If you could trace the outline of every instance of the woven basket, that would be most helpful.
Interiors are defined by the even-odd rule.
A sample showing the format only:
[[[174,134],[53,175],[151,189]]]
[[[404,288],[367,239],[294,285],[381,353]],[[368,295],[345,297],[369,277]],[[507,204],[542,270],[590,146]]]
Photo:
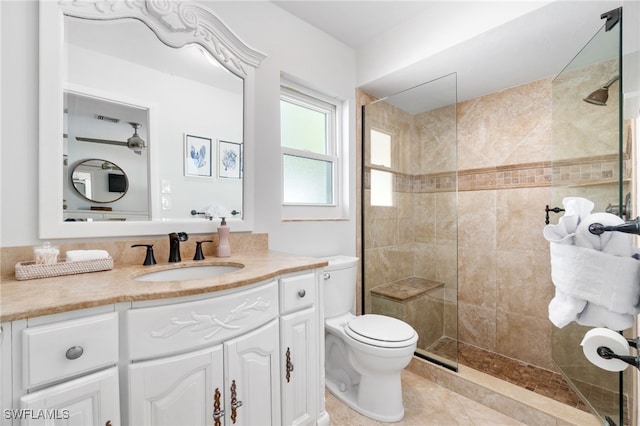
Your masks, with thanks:
[[[15,267],[15,275],[17,280],[24,280],[44,278],[67,275],[109,270],[113,269],[113,259],[109,256],[108,258],[91,260],[68,262],[63,261],[53,264],[35,264],[35,261],[21,262],[17,263]]]

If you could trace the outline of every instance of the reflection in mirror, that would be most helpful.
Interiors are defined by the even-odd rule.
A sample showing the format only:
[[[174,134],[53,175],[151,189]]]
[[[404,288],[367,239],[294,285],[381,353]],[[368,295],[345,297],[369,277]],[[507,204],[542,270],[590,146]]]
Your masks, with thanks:
[[[84,199],[90,202],[99,203],[112,203],[118,201],[126,195],[128,189],[129,183],[127,176],[121,168],[111,162],[101,159],[92,159],[79,162],[73,169],[71,175],[71,183],[77,193]]]
[[[190,216],[191,210],[202,211],[213,204],[242,213],[229,221],[233,231],[251,231],[253,227],[253,174],[255,87],[255,70],[266,55],[247,46],[209,9],[195,2],[113,2],[109,0],[82,1],[39,1],[39,84],[39,157],[40,238],[59,238],[158,235],[179,230],[192,233],[211,233],[211,224],[203,218]],[[147,185],[142,199],[148,200],[146,220],[117,222],[69,223],[64,220],[68,213],[64,208],[68,194],[73,192],[67,180],[60,179],[60,159],[69,154],[61,136],[67,132],[63,118],[64,91],[146,110],[146,121],[123,117],[123,126],[129,126],[126,136],[85,136],[84,147],[103,148],[110,144],[86,142],[91,138],[124,142],[133,135],[131,122],[140,124],[138,131],[146,146],[136,157],[147,162],[141,167],[131,167],[119,158],[88,152],[78,159],[101,158],[118,165],[128,173],[129,189],[122,201],[128,198],[136,185]],[[185,134],[211,140],[211,174],[191,176],[185,173],[186,148]],[[240,164],[245,167],[232,177],[220,175],[220,141],[230,142],[241,153]],[[112,144],[120,155],[131,154],[127,148]],[[139,170],[146,178],[134,176]]]
[[[243,81],[224,68],[199,46],[192,44],[176,49],[161,43],[149,28],[138,20],[95,21],[65,17],[65,37],[67,52],[67,81],[69,85],[86,87],[90,90],[100,90],[115,96],[132,98],[136,104],[152,104],[156,107],[158,128],[155,134],[148,135],[146,117],[135,117],[127,111],[117,112],[121,105],[104,102],[75,106],[75,117],[104,117],[100,123],[94,119],[83,132],[98,140],[110,138],[100,133],[110,123],[127,127],[129,122],[141,123],[140,134],[158,154],[158,163],[146,164],[131,169],[142,175],[149,167],[152,179],[158,179],[166,184],[160,190],[161,206],[158,210],[151,206],[151,218],[188,218],[192,209],[200,211],[213,204],[221,205],[230,210],[243,211],[242,179],[219,180],[216,140],[231,141],[241,145],[243,136]],[[207,170],[206,179],[194,179],[186,168],[190,153],[185,151],[185,134],[196,135],[212,142],[206,147],[209,160]],[[111,148],[115,156],[113,160],[119,163],[130,156],[126,149]],[[97,157],[99,152],[107,147],[86,146],[84,157]],[[135,181],[147,191],[153,190],[146,183],[146,176],[136,176]],[[117,75],[127,75],[124,79],[113,79]],[[151,193],[142,194],[144,199],[150,199]],[[100,109],[114,112],[108,114]],[[68,127],[72,124],[70,114]]]
[[[149,146],[148,119],[149,111],[146,107],[130,105],[123,101],[109,100],[72,92],[67,90],[64,97],[66,132],[64,154],[69,165],[76,165],[70,173],[64,173],[64,214],[65,220],[71,217],[79,221],[90,217],[91,202],[116,204],[110,206],[113,211],[130,214],[137,220],[149,220],[149,195],[147,150],[128,144],[135,134]],[[121,191],[109,192],[107,177],[113,174],[112,167],[116,167],[123,176],[127,170],[127,196]],[[87,173],[92,178],[86,181]],[[91,183],[88,189],[85,183]],[[102,177],[96,182],[98,176]]]

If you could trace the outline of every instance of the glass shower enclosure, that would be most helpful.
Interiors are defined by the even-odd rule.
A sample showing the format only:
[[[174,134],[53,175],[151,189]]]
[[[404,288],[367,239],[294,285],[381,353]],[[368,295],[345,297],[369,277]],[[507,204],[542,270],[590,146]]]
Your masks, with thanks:
[[[561,207],[564,197],[581,197],[593,201],[595,206],[592,212],[609,212],[628,220],[636,216],[631,203],[631,145],[627,128],[623,118],[621,32],[621,9],[615,9],[601,29],[552,82],[553,101],[552,108],[552,205],[547,207]],[[584,355],[580,344],[586,332],[593,328],[572,323],[562,328],[552,327],[552,357],[557,366],[586,404],[606,422],[617,425],[631,424],[634,368],[628,368],[623,372],[612,372],[601,369],[590,363]],[[555,224],[562,215],[547,211],[550,223]],[[631,330],[625,330],[624,334],[632,337]]]
[[[457,139],[456,130],[457,74],[450,74],[369,104],[363,107],[362,169],[363,195],[362,203],[363,279],[362,305],[365,313],[377,313],[401,319],[411,325],[419,334],[416,354],[457,371],[457,288],[458,284],[457,251]]]

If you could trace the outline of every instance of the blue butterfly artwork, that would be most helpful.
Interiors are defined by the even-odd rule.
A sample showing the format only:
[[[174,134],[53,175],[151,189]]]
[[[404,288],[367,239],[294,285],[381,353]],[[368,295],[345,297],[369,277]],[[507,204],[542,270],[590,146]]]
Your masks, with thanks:
[[[206,157],[206,153],[207,149],[203,144],[197,152],[195,146],[191,145],[190,150],[190,155],[191,159],[196,167],[199,168],[203,167],[207,165]]]

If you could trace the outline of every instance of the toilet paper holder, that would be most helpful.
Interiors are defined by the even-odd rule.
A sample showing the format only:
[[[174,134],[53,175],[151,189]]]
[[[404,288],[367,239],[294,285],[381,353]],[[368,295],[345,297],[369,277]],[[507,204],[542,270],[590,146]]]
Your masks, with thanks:
[[[599,356],[605,359],[617,359],[635,367],[640,369],[640,356],[619,355],[613,352],[609,347],[605,346],[599,346],[596,351]],[[638,342],[640,341],[640,337],[633,339],[626,339],[629,346],[638,349]]]

